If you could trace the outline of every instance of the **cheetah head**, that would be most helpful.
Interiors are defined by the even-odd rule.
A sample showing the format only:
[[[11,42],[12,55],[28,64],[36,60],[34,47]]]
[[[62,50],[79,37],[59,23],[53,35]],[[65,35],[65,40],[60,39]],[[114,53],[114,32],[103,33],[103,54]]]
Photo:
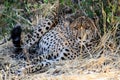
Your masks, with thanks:
[[[89,18],[84,16],[82,16],[78,18],[73,21],[70,25],[71,30],[73,31],[74,35],[76,38],[76,39],[84,41],[91,41],[91,40],[96,38],[97,37],[99,33],[93,21],[91,21],[93,20]]]

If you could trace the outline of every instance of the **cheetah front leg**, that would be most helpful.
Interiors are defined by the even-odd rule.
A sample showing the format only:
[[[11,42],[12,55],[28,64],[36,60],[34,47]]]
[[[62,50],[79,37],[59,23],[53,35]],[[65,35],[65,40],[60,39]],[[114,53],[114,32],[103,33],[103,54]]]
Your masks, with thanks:
[[[32,64],[21,68],[15,71],[14,70],[10,72],[13,72],[11,73],[19,76],[32,73],[39,73],[37,72],[41,73],[46,71],[57,61],[51,60],[45,60],[36,64]]]

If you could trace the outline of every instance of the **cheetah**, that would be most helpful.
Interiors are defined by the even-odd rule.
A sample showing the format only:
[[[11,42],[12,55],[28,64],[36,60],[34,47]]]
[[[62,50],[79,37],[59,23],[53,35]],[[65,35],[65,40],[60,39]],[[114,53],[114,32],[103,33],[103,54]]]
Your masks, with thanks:
[[[53,64],[59,62],[57,61],[66,60],[72,60],[77,58],[80,56],[88,55],[92,57],[91,53],[92,49],[97,41],[97,37],[99,34],[99,33],[93,21],[89,18],[85,16],[81,16],[81,14],[78,18],[78,14],[80,13],[74,13],[70,15],[65,15],[60,18],[61,20],[58,21],[56,25],[55,22],[56,18],[56,14],[53,16],[51,16],[40,21],[36,28],[34,30],[32,35],[28,35],[27,34],[28,38],[23,45],[23,49],[24,48],[30,49],[30,47],[36,46],[35,48],[35,52],[33,53],[31,59],[29,56],[30,63],[28,64],[25,63],[25,65],[16,70],[11,69],[11,73],[18,74],[29,73],[33,73],[39,71],[41,72],[46,70],[50,68]],[[77,17],[75,16],[77,15]]]
[[[17,74],[29,73],[33,73],[38,71],[42,71],[41,72],[47,69],[48,69],[55,63],[62,60],[72,60],[77,58],[81,55],[91,55],[91,51],[92,47],[93,46],[95,45],[97,30],[96,26],[94,25],[92,20],[90,18],[83,16],[81,16],[71,22],[68,20],[66,20],[66,19],[59,23],[57,25],[42,36],[40,40],[38,41],[36,51],[37,52],[33,53],[37,55],[30,59],[31,63],[28,65],[21,68],[17,71]]]

